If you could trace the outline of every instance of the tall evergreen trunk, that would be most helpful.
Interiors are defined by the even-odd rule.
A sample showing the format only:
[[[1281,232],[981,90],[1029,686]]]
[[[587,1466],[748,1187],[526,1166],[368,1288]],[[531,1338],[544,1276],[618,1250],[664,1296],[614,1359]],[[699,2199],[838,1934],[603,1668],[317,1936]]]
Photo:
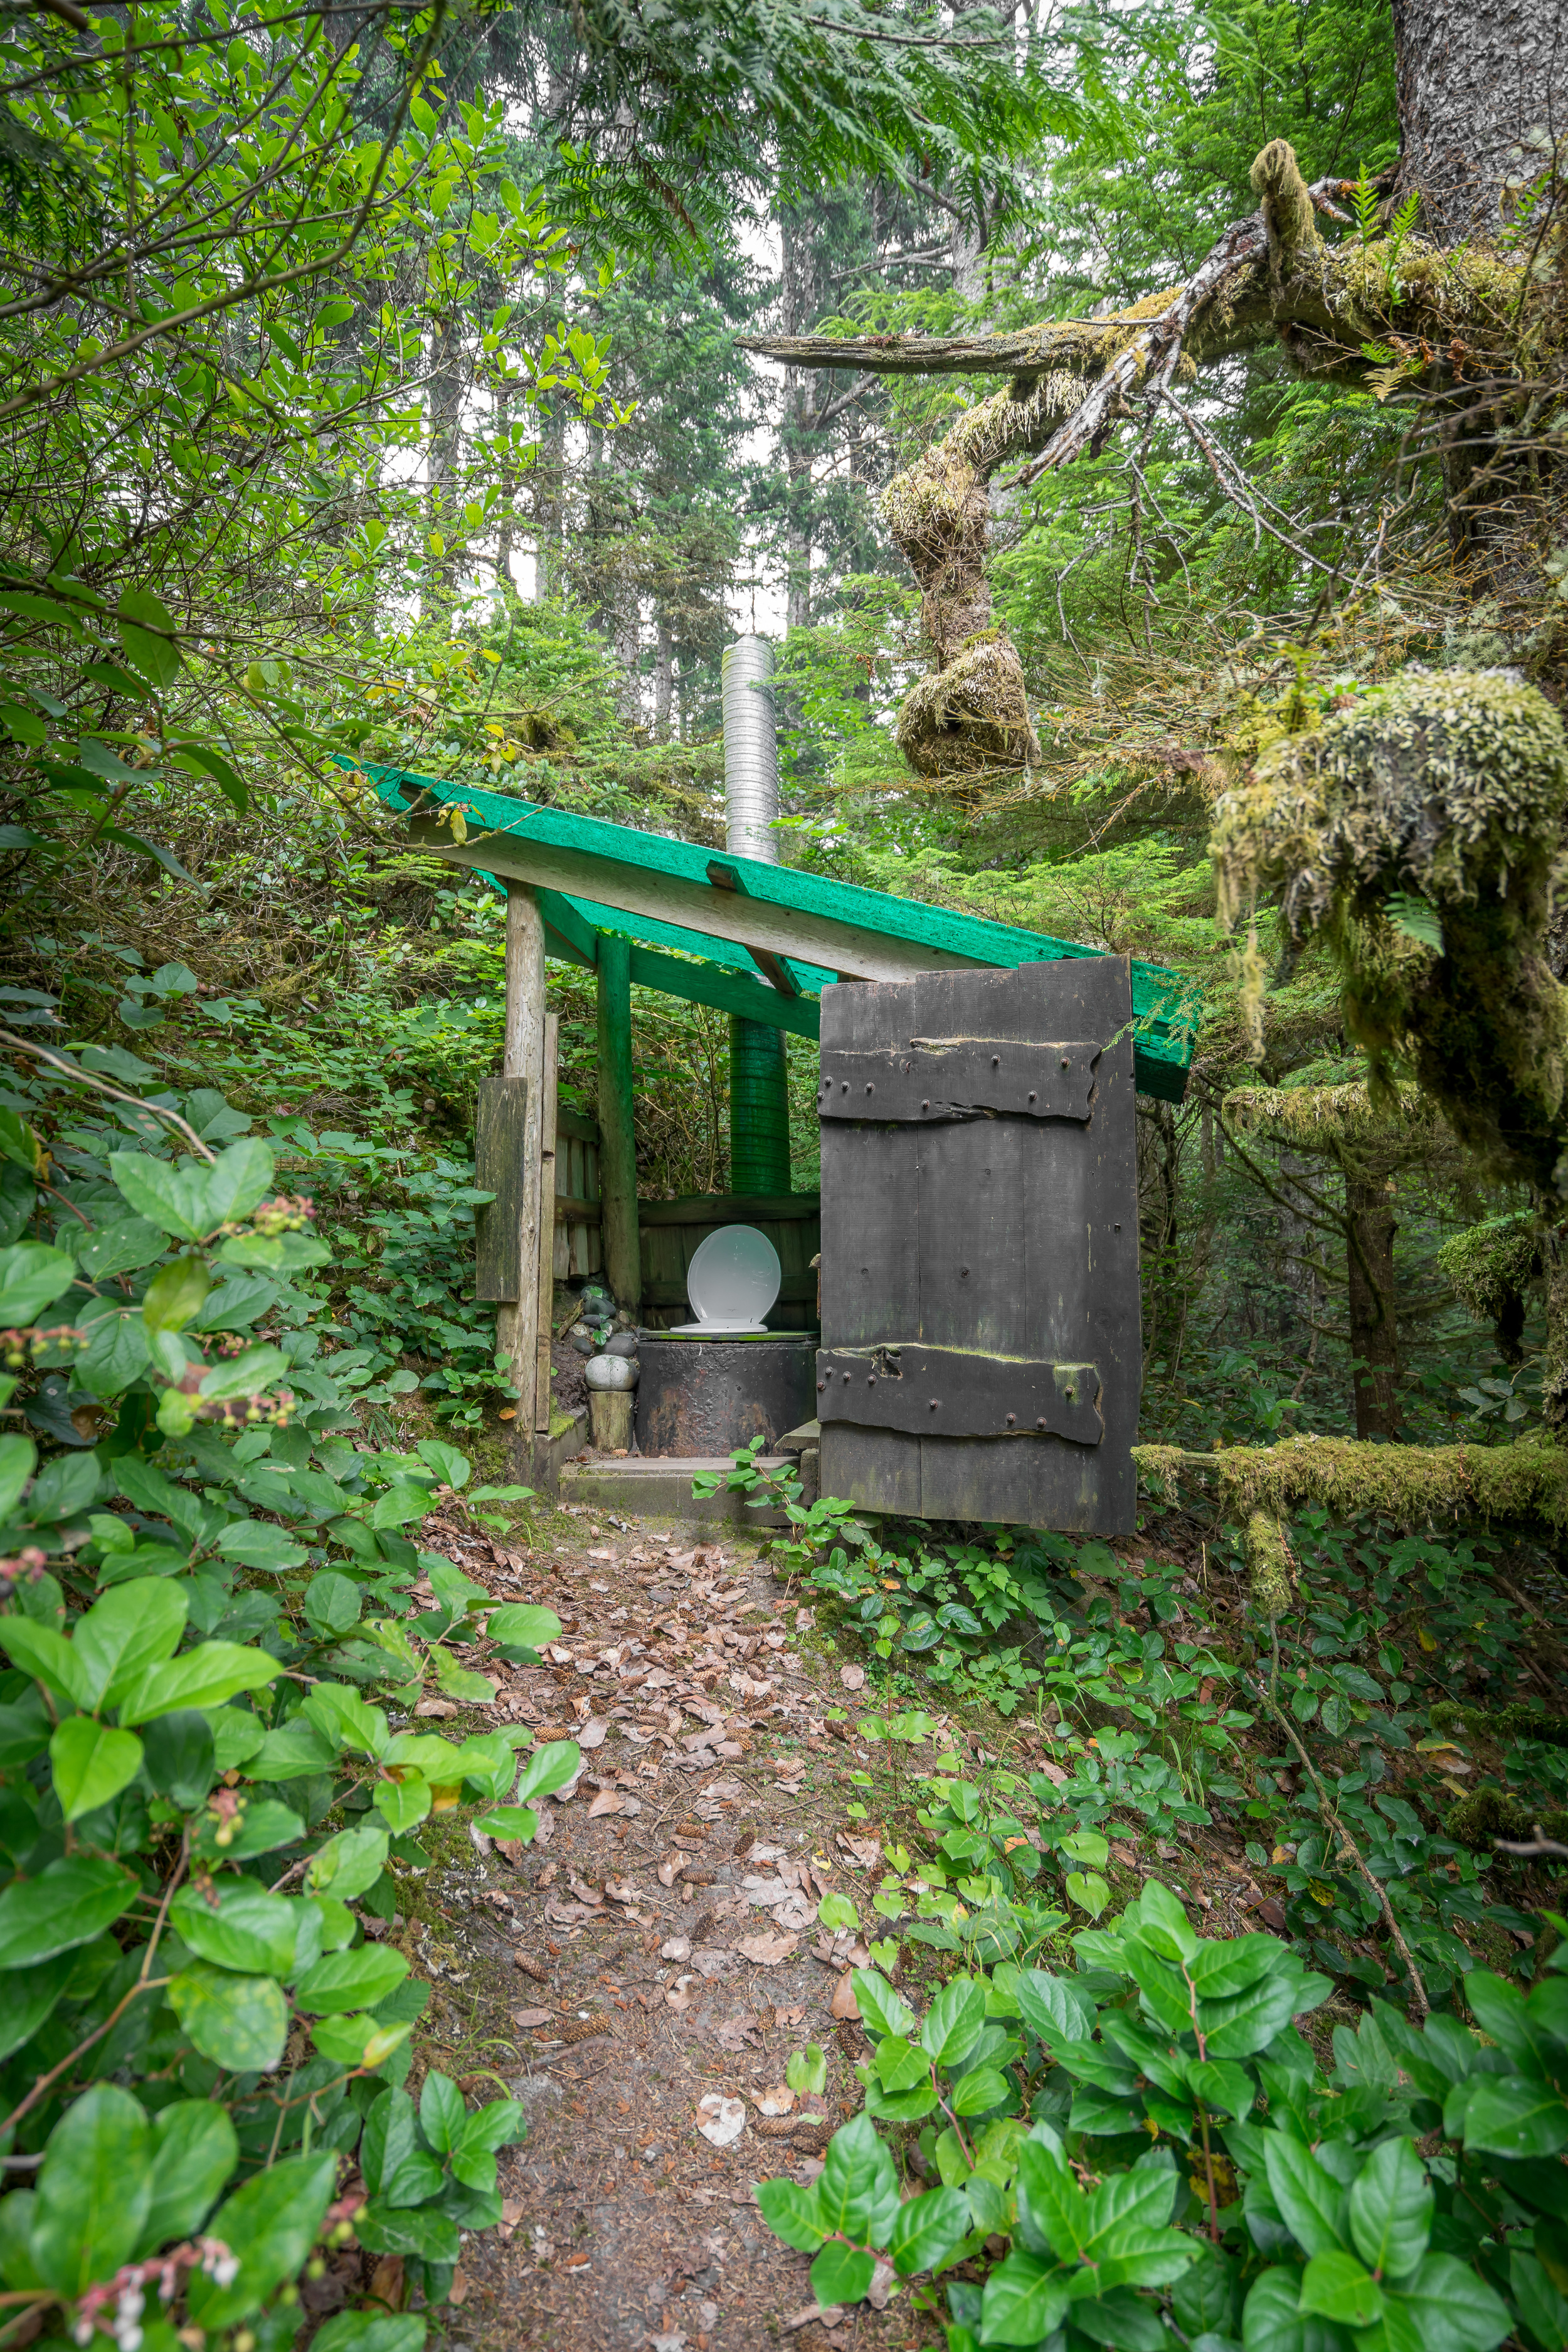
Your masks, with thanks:
[[[661,609],[656,614],[656,636],[653,680],[654,700],[654,732],[658,740],[668,740],[670,735],[674,682],[674,653],[673,635],[668,613]]]
[[[791,369],[785,373],[782,442],[786,471],[785,551],[786,555],[786,632],[808,626],[811,619],[811,565],[816,518],[812,466],[815,444],[815,378],[809,371]],[[803,334],[814,321],[816,299],[810,239],[804,214],[781,208],[782,305],[786,334]]]
[[[1402,144],[1397,192],[1420,189],[1422,233],[1441,245],[1494,241],[1506,224],[1508,184],[1533,181],[1548,159],[1539,149],[1540,137],[1562,137],[1568,101],[1568,47],[1559,0],[1392,0]]]
[[[1397,1400],[1398,1339],[1394,1286],[1394,1241],[1396,1226],[1389,1179],[1346,1174],[1349,1327],[1357,1439],[1396,1439],[1400,1418]]]

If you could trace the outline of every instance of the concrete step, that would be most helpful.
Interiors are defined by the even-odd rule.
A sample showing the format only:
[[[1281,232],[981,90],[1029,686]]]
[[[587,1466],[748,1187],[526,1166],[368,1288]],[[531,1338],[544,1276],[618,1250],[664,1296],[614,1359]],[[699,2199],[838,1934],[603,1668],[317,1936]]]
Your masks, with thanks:
[[[634,1516],[730,1526],[738,1528],[786,1525],[783,1512],[747,1508],[743,1495],[725,1488],[707,1498],[693,1496],[692,1482],[697,1474],[726,1474],[731,1466],[730,1457],[629,1456],[623,1458],[597,1456],[568,1462],[561,1468],[560,1499]],[[762,1457],[762,1466],[771,1470],[795,1468],[793,1457]]]

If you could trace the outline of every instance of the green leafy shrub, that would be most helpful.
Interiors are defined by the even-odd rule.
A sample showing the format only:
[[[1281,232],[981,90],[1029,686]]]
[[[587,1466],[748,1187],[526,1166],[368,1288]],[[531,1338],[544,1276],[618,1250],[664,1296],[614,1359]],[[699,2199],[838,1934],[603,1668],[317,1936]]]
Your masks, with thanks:
[[[920,2017],[879,1975],[864,1969],[853,1980],[872,2056],[858,2068],[865,2109],[836,2135],[816,2182],[767,2181],[758,2192],[764,2217],[784,2242],[815,2254],[811,2279],[821,2304],[858,2302],[878,2283],[930,2276],[915,2292],[929,2309],[945,2275],[950,2352],[995,2346],[1157,2352],[1184,2342],[1206,2352],[1489,2352],[1507,2337],[1552,2352],[1568,2341],[1568,1948],[1562,1946],[1530,1995],[1481,1969],[1466,1980],[1478,2032],[1447,2017],[1417,2027],[1379,2002],[1355,2030],[1336,2026],[1327,2074],[1297,2022],[1331,1990],[1285,1943],[1265,1935],[1202,1940],[1170,1891],[1152,1882],[1112,1927],[1078,1935],[1079,1972],[1062,1976],[1004,1961],[987,1974],[953,1976]],[[894,2147],[924,2179],[941,2182],[908,2195]]]
[[[393,1917],[399,1874],[429,1866],[416,1832],[431,1814],[471,1802],[496,1835],[532,1837],[531,1798],[566,1783],[580,1761],[572,1741],[519,1755],[526,1729],[461,1738],[398,1727],[370,1690],[409,1713],[428,1682],[466,1699],[493,1697],[494,1684],[456,1656],[457,1643],[492,1640],[515,1657],[561,1631],[547,1609],[501,1607],[416,1538],[437,1492],[474,1503],[526,1490],[469,1490],[468,1459],[437,1439],[403,1455],[361,1450],[353,1389],[321,1355],[310,1276],[329,1258],[300,1202],[272,1194],[273,1150],[249,1136],[213,1152],[174,1105],[126,1107],[138,1142],[175,1132],[183,1152],[114,1150],[89,1116],[68,1114],[44,1145],[24,1102],[0,1111],[14,1236],[0,1251],[0,1324],[8,1327],[0,1401],[32,1427],[0,1443],[0,2280],[13,2323],[36,2313],[83,2344],[106,2325],[123,2352],[174,2352],[180,2330],[247,2328],[279,2352],[301,2324],[294,2278],[321,2245],[396,2254],[428,2305],[445,2297],[463,2231],[498,2221],[495,2150],[522,2134],[521,2110],[505,2098],[471,2112],[455,2084],[433,2073],[409,2100],[410,2033],[427,1996],[395,1944],[366,1938],[363,1920]],[[330,2352],[417,2352],[424,2320],[346,2312],[322,2331]],[[355,2155],[366,2196],[340,2194]]]

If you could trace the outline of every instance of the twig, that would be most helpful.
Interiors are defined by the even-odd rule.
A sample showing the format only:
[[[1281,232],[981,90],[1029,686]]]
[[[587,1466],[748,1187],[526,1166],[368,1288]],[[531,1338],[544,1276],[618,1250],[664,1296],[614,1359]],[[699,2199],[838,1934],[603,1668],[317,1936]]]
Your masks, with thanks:
[[[0,1027],[0,1044],[46,1062],[78,1083],[94,1088],[119,1102],[168,1121],[184,1136],[193,1150],[210,1164],[216,1164],[216,1157],[186,1120],[174,1112],[121,1090],[93,1073],[85,1071],[66,1058]]]
[[[1517,1857],[1531,1857],[1547,1856],[1568,1859],[1568,1844],[1544,1838],[1541,1824],[1534,1824],[1533,1842],[1528,1843],[1494,1838],[1493,1844],[1497,1850]]]
[[[1373,1874],[1359,1847],[1333,1805],[1293,1724],[1271,1696],[1244,1676],[1240,1678],[1251,1687],[1285,1731],[1312,1784],[1317,1796],[1320,1813],[1326,1826],[1342,1840],[1342,1851],[1352,1861],[1360,1876],[1375,1898],[1391,1936],[1408,1970],[1413,2001],[1421,2018],[1430,2014],[1430,2005],[1424,1981],[1394,1914],[1385,1887]]]

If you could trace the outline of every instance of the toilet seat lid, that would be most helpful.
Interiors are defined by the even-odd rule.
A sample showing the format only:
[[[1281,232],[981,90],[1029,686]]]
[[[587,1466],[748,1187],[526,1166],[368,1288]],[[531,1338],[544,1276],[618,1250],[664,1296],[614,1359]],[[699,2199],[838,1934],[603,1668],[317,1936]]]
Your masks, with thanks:
[[[688,1294],[698,1326],[756,1330],[778,1297],[783,1274],[778,1255],[767,1236],[752,1225],[732,1223],[707,1235],[694,1254],[688,1270]]]

